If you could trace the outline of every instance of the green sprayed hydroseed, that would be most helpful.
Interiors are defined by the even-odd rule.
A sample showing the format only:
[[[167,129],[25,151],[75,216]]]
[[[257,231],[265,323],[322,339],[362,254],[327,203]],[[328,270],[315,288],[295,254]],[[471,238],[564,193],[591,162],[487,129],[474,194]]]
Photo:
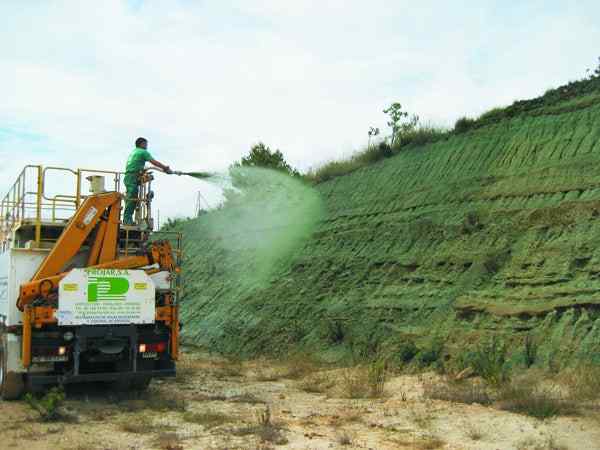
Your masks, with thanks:
[[[432,359],[460,365],[462,356],[493,335],[506,348],[509,366],[529,364],[558,367],[584,360],[600,362],[600,103],[573,101],[564,104],[557,103],[552,110],[534,110],[422,147],[404,149],[399,155],[316,186],[319,195],[296,179],[288,182],[298,187],[297,201],[290,201],[267,181],[259,196],[236,196],[235,204],[180,225],[186,239],[185,292],[182,303],[185,339],[206,345],[218,352],[245,354],[281,353],[304,347],[332,358],[351,354],[371,356],[379,351],[394,359],[406,359],[431,364]],[[327,213],[320,219],[319,196]]]

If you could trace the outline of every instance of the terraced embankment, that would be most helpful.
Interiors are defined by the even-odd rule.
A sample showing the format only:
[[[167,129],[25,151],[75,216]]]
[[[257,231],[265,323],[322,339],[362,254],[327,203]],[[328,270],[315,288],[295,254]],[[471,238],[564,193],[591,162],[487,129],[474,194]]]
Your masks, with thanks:
[[[253,236],[261,231],[248,230],[244,246],[235,251],[222,245],[229,239],[225,228],[220,239],[207,239],[206,227],[224,211],[212,213],[181,226],[186,234],[186,294],[182,303],[185,337],[222,352],[253,353],[282,351],[290,345],[317,349],[333,356],[348,351],[371,352],[379,349],[401,349],[408,341],[426,349],[433,336],[445,341],[445,349],[452,355],[493,333],[507,342],[514,361],[525,358],[525,338],[536,348],[536,364],[567,364],[581,358],[600,361],[600,90],[593,89],[583,95],[536,107],[536,101],[514,116],[427,146],[407,149],[394,157],[316,186],[328,212],[310,239],[272,270],[266,284],[239,281],[254,270]]]

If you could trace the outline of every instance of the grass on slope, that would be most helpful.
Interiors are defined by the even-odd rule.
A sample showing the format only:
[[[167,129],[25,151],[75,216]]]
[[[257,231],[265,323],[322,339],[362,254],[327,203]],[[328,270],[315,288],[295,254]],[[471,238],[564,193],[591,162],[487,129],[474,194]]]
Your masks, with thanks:
[[[321,183],[336,177],[348,174],[356,170],[397,154],[402,151],[411,150],[463,133],[519,116],[527,115],[531,116],[550,115],[560,114],[590,107],[600,102],[600,76],[589,79],[580,80],[558,88],[548,90],[543,96],[529,100],[516,101],[508,107],[496,107],[484,113],[477,119],[462,117],[457,120],[453,129],[449,130],[429,125],[421,126],[414,130],[400,136],[397,143],[390,147],[386,142],[367,147],[342,160],[331,161],[309,172],[305,177],[315,183]]]

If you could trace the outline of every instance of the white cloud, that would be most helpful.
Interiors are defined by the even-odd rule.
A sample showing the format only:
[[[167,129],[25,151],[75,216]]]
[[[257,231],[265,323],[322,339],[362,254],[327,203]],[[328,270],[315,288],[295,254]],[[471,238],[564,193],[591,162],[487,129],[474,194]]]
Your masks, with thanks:
[[[44,138],[51,155],[27,150],[27,139],[0,140],[0,154],[12,160],[3,166],[0,187],[5,189],[20,163],[31,162],[119,169],[136,136],[147,135],[155,156],[177,168],[223,170],[259,140],[282,150],[294,165],[305,168],[348,153],[365,142],[369,125],[385,128],[384,106],[397,99],[427,120],[449,125],[461,114],[475,115],[493,106],[542,93],[546,88],[580,77],[596,58],[594,43],[600,41],[600,30],[591,20],[600,10],[593,2],[578,2],[577,8],[545,2],[512,3],[478,2],[477,6],[389,1],[236,1],[226,2],[148,1],[135,8],[116,0],[97,2],[4,2],[0,8],[0,87],[0,128],[21,127]],[[215,191],[196,181],[161,177],[157,182],[157,203],[163,215],[192,214],[196,189],[200,186],[212,200]]]

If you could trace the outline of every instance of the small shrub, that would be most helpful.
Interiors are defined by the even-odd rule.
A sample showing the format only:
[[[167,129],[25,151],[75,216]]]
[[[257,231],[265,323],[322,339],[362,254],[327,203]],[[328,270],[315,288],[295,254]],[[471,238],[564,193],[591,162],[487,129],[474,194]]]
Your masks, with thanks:
[[[346,432],[342,432],[342,433],[338,435],[337,440],[338,444],[342,446],[346,446],[354,444],[353,443],[352,437]]]
[[[45,422],[60,421],[73,418],[65,414],[61,410],[65,400],[65,394],[63,389],[54,387],[39,399],[29,393],[25,395],[25,400],[29,405],[29,406],[39,414],[41,420]]]
[[[256,412],[256,423],[257,424],[233,430],[232,434],[239,436],[252,435],[256,435],[264,442],[269,442],[278,445],[284,445],[289,442],[282,432],[282,427],[278,424],[272,421],[272,418],[270,409],[268,406],[263,410]]]
[[[446,382],[431,382],[423,385],[424,395],[428,398],[446,401],[469,404],[477,403],[483,405],[490,405],[492,402],[492,398],[488,390],[483,384],[468,380],[450,383]]]
[[[571,398],[579,402],[592,401],[600,398],[600,389],[598,389],[600,377],[600,366],[585,364],[574,368],[566,370],[559,376],[559,381],[568,389]]]
[[[397,352],[398,357],[402,363],[408,363],[412,361],[419,351],[414,342],[409,341],[401,344]]]
[[[478,441],[482,440],[485,436],[485,433],[479,428],[471,424],[468,424],[465,429],[467,437],[472,440],[474,441]]]
[[[225,414],[219,412],[207,410],[202,412],[188,412],[184,414],[183,418],[186,422],[191,423],[202,425],[206,428],[213,428],[235,420],[233,418]]]
[[[359,366],[357,367],[344,369],[341,373],[340,386],[342,397],[354,399],[367,398],[369,394],[368,381],[368,374],[364,367]]]
[[[474,127],[476,123],[477,122],[473,119],[464,116],[460,118],[455,122],[454,131],[454,132],[458,134],[461,133],[468,131]]]
[[[474,351],[465,354],[462,364],[473,369],[475,374],[480,376],[493,385],[500,385],[510,380],[510,374],[508,366],[506,362],[506,346],[503,344],[499,344],[494,337],[489,342],[480,344],[482,345]]]
[[[382,397],[384,393],[385,385],[387,378],[387,372],[386,361],[382,359],[375,361],[368,365],[367,370],[368,385],[369,391],[369,396],[372,398],[378,398]]]
[[[129,433],[138,434],[146,434],[153,429],[153,422],[151,417],[145,414],[139,414],[135,416],[135,420],[131,420],[131,418],[127,418],[120,423],[120,428],[124,431]]]
[[[385,360],[377,360],[365,366],[358,366],[351,368],[344,369],[341,375],[340,386],[342,397],[354,399],[369,398],[379,398],[383,396],[387,377],[387,372]]]
[[[421,367],[426,367],[438,362],[441,359],[444,346],[443,341],[439,338],[434,338],[429,342],[422,348],[416,356],[417,361]]]
[[[316,374],[310,375],[306,377],[299,382],[299,387],[302,391],[310,393],[322,393],[326,392],[334,386],[335,382],[330,375],[326,372],[322,372]]]
[[[397,152],[403,147],[410,145],[417,146],[421,146],[438,141],[444,138],[448,135],[447,130],[429,125],[422,125],[404,133],[398,137],[398,139],[394,148]]]
[[[578,409],[576,403],[562,396],[556,386],[552,387],[543,387],[531,382],[527,380],[521,380],[505,386],[499,391],[499,405],[500,409],[531,416],[540,419],[544,419],[561,415],[574,415],[578,413]]]
[[[302,352],[292,353],[284,362],[284,369],[282,373],[282,378],[293,379],[299,379],[316,370],[318,364],[312,355]]]
[[[507,111],[508,108],[497,107],[483,113],[477,120],[477,122],[482,123],[487,123],[496,122],[506,117]]]

